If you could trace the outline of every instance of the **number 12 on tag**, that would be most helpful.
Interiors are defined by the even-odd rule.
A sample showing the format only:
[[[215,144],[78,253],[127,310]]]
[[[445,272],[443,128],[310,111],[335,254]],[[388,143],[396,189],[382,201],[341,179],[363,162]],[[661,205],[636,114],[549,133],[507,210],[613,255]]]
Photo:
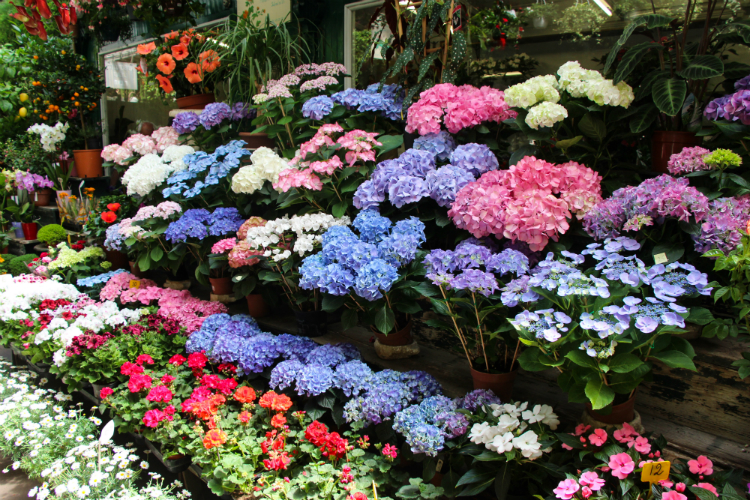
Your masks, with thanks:
[[[660,481],[668,479],[671,465],[669,461],[664,461],[660,462],[653,462],[644,464],[641,475],[641,482],[648,482],[652,484],[658,483]]]

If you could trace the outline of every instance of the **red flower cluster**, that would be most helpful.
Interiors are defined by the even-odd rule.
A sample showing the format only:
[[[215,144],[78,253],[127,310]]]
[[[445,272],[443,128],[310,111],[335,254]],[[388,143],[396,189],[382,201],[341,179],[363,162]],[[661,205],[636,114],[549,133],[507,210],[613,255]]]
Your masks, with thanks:
[[[168,363],[176,366],[180,366],[186,362],[186,358],[179,354],[177,354],[173,356],[168,360]]]
[[[113,389],[109,387],[105,387],[101,389],[100,394],[100,398],[103,400],[107,398],[109,396],[113,394]]]
[[[253,402],[257,398],[255,391],[252,387],[246,386],[242,386],[236,390],[234,395],[234,399],[244,404],[248,404]]]
[[[279,434],[276,430],[266,433],[266,440],[261,443],[262,452],[268,454],[270,458],[262,460],[266,470],[285,470],[291,461],[291,457],[289,456],[288,452],[284,451],[286,434],[282,432]]]
[[[344,439],[336,432],[328,433],[328,428],[323,424],[316,420],[311,423],[307,428],[305,432],[305,438],[315,446],[319,447],[322,452],[323,456],[327,457],[332,460],[337,460],[345,456],[348,448],[348,440]]]
[[[66,349],[66,356],[69,357],[82,354],[83,350],[91,350],[99,348],[107,342],[111,338],[115,335],[107,331],[101,334],[96,334],[89,330],[82,335],[73,338],[70,345]]]
[[[261,407],[279,412],[286,412],[293,404],[290,398],[283,394],[278,394],[273,391],[269,391],[261,397],[259,403]]]
[[[150,355],[146,354],[140,354],[136,359],[136,364],[141,365],[141,367],[144,363],[147,364],[154,364],[154,360],[153,359]]]
[[[49,310],[55,310],[61,307],[69,305],[72,303],[64,299],[55,300],[45,299],[40,303],[39,308],[40,311]]]
[[[146,318],[141,318],[141,321],[145,320],[149,328],[155,330],[161,330],[161,333],[164,333],[168,335],[174,335],[179,333],[180,329],[180,324],[178,320],[167,318],[159,314],[154,314],[144,317]]]
[[[148,427],[152,428],[156,428],[161,421],[165,420],[172,421],[174,417],[173,416],[176,411],[172,405],[168,405],[164,411],[157,409],[148,410],[145,414],[142,420],[144,424]]]
[[[132,374],[128,383],[128,387],[131,393],[136,393],[142,390],[147,389],[151,387],[153,382],[151,377],[147,375],[143,374],[134,374],[133,376]]]
[[[211,374],[209,375],[202,375],[200,383],[204,386],[218,391],[227,395],[231,394],[237,386],[237,381],[232,378],[220,380],[219,375]]]
[[[170,389],[163,385],[159,385],[152,388],[146,398],[148,401],[157,402],[168,402],[172,400],[173,395]]]
[[[162,376],[160,380],[165,385],[170,385],[175,379],[175,377],[171,375],[167,374],[166,374]]]
[[[210,429],[206,434],[203,440],[204,447],[207,449],[210,449],[214,447],[220,446],[226,442],[227,437],[225,433],[219,429]]]
[[[194,376],[201,377],[203,373],[204,368],[208,362],[207,357],[202,353],[193,353],[188,356],[187,361],[188,365],[193,371]]]
[[[142,374],[144,371],[143,367],[137,364],[130,362],[125,362],[121,367],[121,374],[123,375],[130,376],[140,374]]]

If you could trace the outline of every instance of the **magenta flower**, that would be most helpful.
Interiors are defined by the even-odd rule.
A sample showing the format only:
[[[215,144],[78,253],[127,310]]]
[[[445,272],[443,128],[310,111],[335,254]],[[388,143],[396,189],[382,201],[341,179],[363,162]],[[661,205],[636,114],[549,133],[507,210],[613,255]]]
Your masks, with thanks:
[[[601,447],[606,441],[608,436],[606,431],[603,429],[595,429],[593,433],[589,435],[589,440],[593,446]]]
[[[552,491],[555,493],[556,497],[562,500],[571,500],[580,489],[579,484],[573,479],[565,479],[559,483],[557,487]]]

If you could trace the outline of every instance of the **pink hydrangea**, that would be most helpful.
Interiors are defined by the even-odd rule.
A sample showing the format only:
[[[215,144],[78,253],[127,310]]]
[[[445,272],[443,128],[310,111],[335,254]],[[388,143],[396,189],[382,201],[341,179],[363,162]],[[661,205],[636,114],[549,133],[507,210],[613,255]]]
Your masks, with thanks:
[[[608,465],[611,470],[612,475],[621,480],[627,478],[630,473],[632,473],[635,468],[635,464],[631,457],[628,454],[623,452],[610,457]]]
[[[406,131],[411,133],[418,131],[421,136],[430,133],[439,133],[441,128],[441,117],[448,131],[455,134],[463,129],[473,127],[484,122],[493,121],[498,123],[509,118],[514,118],[518,115],[505,101],[503,92],[486,86],[481,88],[465,85],[458,87],[452,84],[447,83],[436,85],[421,93],[419,101],[411,106],[408,111]]]
[[[140,286],[145,287],[156,286],[156,283],[148,279],[138,277],[126,272],[113,276],[104,286],[100,293],[100,299],[102,300],[113,301],[119,298],[123,292],[130,289],[130,281],[135,280],[140,281]]]
[[[711,170],[711,166],[705,164],[702,158],[711,153],[710,151],[699,146],[683,148],[679,153],[671,155],[668,164],[668,172],[674,175],[681,175],[697,171]]]
[[[558,166],[533,157],[526,157],[506,171],[491,171],[484,174],[475,182],[467,184],[457,194],[449,214],[458,228],[466,229],[478,238],[492,234],[510,239],[525,241],[533,251],[543,250],[550,239],[557,241],[560,234],[565,233],[569,228],[568,220],[573,212],[580,217],[597,202],[601,201],[601,177],[595,172],[579,164],[572,162]]]
[[[366,132],[362,130],[353,130],[340,137],[337,141],[341,146],[349,150],[346,154],[346,159],[350,166],[359,160],[368,161],[375,161],[375,155],[374,146],[379,146],[383,144],[374,139],[380,134]]]
[[[133,152],[143,156],[148,154],[157,153],[156,142],[152,137],[141,134],[133,134],[122,143],[122,146],[129,149]]]
[[[167,147],[178,144],[179,134],[173,127],[165,126],[166,127],[161,127],[153,132],[151,136],[156,142],[156,149],[159,154],[163,153]]]
[[[230,267],[237,268],[254,265],[259,262],[258,256],[263,255],[264,252],[259,250],[251,249],[249,244],[246,240],[242,240],[229,252],[228,261]]]
[[[237,242],[236,238],[227,238],[219,241],[212,246],[211,253],[214,254],[223,254],[228,252],[236,246]]]
[[[282,192],[287,192],[289,189],[302,187],[313,190],[320,191],[323,187],[322,182],[318,176],[310,169],[299,170],[295,168],[288,168],[280,172],[278,181],[273,184],[273,188]]]
[[[310,169],[317,173],[328,175],[332,175],[337,169],[343,168],[344,164],[338,156],[332,156],[329,160],[325,161],[315,161],[310,163]]]

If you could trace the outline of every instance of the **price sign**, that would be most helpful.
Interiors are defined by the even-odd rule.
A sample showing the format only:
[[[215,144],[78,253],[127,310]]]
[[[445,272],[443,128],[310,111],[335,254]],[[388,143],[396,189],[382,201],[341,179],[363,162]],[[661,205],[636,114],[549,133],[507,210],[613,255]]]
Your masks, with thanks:
[[[663,480],[668,480],[671,463],[668,461],[663,461],[661,462],[653,462],[644,464],[641,475],[641,481],[653,484]]]
[[[654,261],[656,265],[660,264],[667,263],[669,260],[666,254],[667,253],[660,253],[655,255],[654,256]]]
[[[140,288],[141,284],[141,281],[139,280],[130,280],[129,283],[129,288]]]

